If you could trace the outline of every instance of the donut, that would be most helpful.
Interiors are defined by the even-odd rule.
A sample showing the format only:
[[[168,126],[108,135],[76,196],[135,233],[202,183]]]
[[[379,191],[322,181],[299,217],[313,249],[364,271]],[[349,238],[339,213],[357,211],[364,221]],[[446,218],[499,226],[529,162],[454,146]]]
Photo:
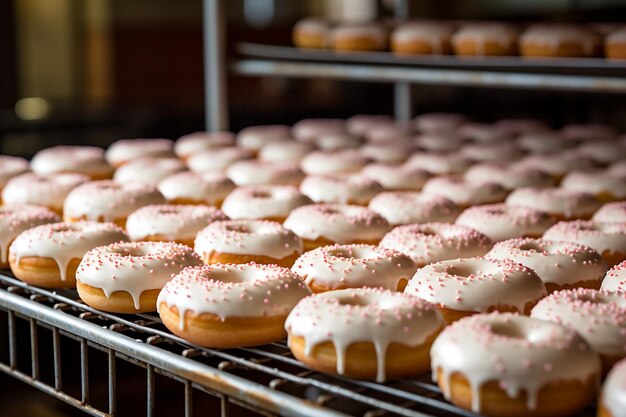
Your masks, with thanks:
[[[239,161],[252,159],[255,154],[252,150],[236,147],[222,147],[200,152],[190,156],[187,158],[186,163],[191,171],[200,173],[211,172],[221,172],[226,170],[231,165]]]
[[[202,265],[202,261],[189,247],[171,242],[120,242],[105,246],[97,247],[86,253],[76,272],[76,288],[81,299],[92,308],[113,313],[131,313],[152,312],[157,310],[157,298],[161,290],[170,279],[185,268]]]
[[[346,125],[344,119],[318,118],[310,118],[301,120],[293,125],[291,129],[291,134],[293,138],[299,141],[309,143],[315,143],[318,137],[329,134],[341,134],[346,132]]]
[[[590,218],[600,205],[599,201],[591,194],[559,188],[549,187],[523,187],[515,190],[507,197],[506,204],[512,206],[517,206],[533,208],[548,213],[557,220],[586,219]]]
[[[256,152],[265,145],[272,142],[283,141],[290,138],[290,127],[285,125],[263,125],[259,126],[252,126],[242,129],[237,136],[237,145],[242,148],[254,152]]]
[[[572,149],[578,145],[574,141],[566,141],[559,132],[553,131],[541,131],[539,132],[532,132],[521,135],[516,142],[519,148],[529,153],[550,154]]]
[[[186,159],[191,156],[203,151],[218,148],[231,146],[235,146],[235,135],[231,132],[219,131],[221,132],[197,132],[181,136],[174,144],[174,152],[179,158]]]
[[[489,259],[509,260],[523,265],[533,270],[543,281],[548,293],[565,289],[581,287],[585,288],[598,289],[603,278],[608,268],[602,257],[594,250],[589,247],[570,242],[528,238],[517,238],[496,243],[492,249],[485,257]]]
[[[574,150],[566,151],[548,154],[532,154],[524,158],[514,165],[516,166],[539,170],[549,174],[559,181],[570,171],[575,169],[582,170],[590,169],[594,167],[594,163],[591,159],[583,157]]]
[[[457,131],[460,136],[465,139],[475,143],[476,144],[488,144],[492,145],[506,143],[513,140],[515,135],[510,130],[495,124],[472,122],[466,122],[459,126]],[[484,147],[483,149],[488,149],[488,147]]]
[[[359,137],[363,136],[371,127],[381,124],[391,123],[393,120],[390,116],[386,115],[380,115],[360,114],[348,118],[345,122],[345,128],[349,134]]]
[[[405,225],[396,227],[384,236],[380,243],[381,247],[399,251],[411,257],[419,268],[435,262],[458,258],[470,258],[484,255],[492,248],[492,242],[488,237],[473,229],[460,225],[433,222],[431,223]]]
[[[344,149],[346,150],[328,151],[315,151],[308,154],[301,162],[301,167],[304,172],[309,175],[320,175],[340,173],[354,173],[358,172],[368,163],[368,159],[358,150],[354,149]]]
[[[501,203],[474,206],[465,209],[456,220],[457,224],[463,225],[481,232],[495,242],[522,237],[531,237],[538,238],[542,236],[546,230],[555,224],[555,220],[547,213],[531,208],[519,206],[514,206]]]
[[[419,191],[423,186],[432,176],[428,171],[413,166],[405,165],[396,165],[377,163],[373,163],[364,167],[361,172],[362,176],[373,180],[382,185],[385,190],[402,191]]]
[[[112,222],[124,228],[128,215],[141,207],[152,204],[162,204],[166,202],[162,194],[152,185],[141,183],[134,183],[122,184],[109,180],[102,180],[83,184],[75,188],[67,195],[63,207],[63,217],[65,222],[74,222],[82,220],[92,220],[102,222]]]
[[[601,373],[601,365],[599,357],[575,331],[560,325],[511,313],[493,313],[467,317],[447,327],[438,337],[431,348],[431,362],[433,377],[440,387],[445,398],[460,408],[491,417],[533,416],[552,417],[572,415],[582,410],[595,396]]]
[[[331,48],[337,51],[381,51],[386,49],[388,41],[388,33],[382,25],[375,23],[344,23],[332,28],[329,34],[329,44]]]
[[[626,160],[622,160],[622,161],[615,162],[611,164],[608,168],[608,172],[613,175],[622,176],[626,176]]]
[[[600,202],[608,202],[616,200],[622,200],[626,198],[626,176],[621,176],[613,175],[604,170],[595,170],[593,171],[572,171],[563,178],[560,186],[564,189],[593,194]]]
[[[507,24],[495,22],[486,22],[484,23],[469,23],[462,26],[452,37],[452,47],[456,55],[465,56],[488,56],[492,55],[501,56],[509,56],[516,55],[517,49],[518,31],[512,26]]]
[[[158,189],[170,204],[205,204],[220,207],[225,199],[236,187],[234,183],[224,174],[216,171],[210,171],[202,173],[198,173],[189,171],[185,171],[168,176],[159,182]]]
[[[300,186],[301,192],[313,201],[317,203],[337,203],[366,205],[378,194],[385,189],[377,182],[364,176],[358,175],[338,176],[340,175],[310,175],[305,178]]]
[[[26,159],[12,156],[0,155],[0,192],[9,180],[14,177],[24,173],[29,170],[29,163]]]
[[[403,123],[395,121],[391,121],[384,123],[380,123],[372,126],[362,135],[367,143],[377,145],[398,145],[409,144],[413,132],[410,124]],[[387,150],[387,154],[393,154],[393,150]]]
[[[362,138],[349,133],[341,132],[339,133],[323,133],[317,136],[314,143],[321,151],[337,151],[346,149],[359,148],[363,142]]]
[[[418,21],[402,23],[391,33],[390,40],[390,47],[392,52],[399,54],[414,54],[437,55],[451,54],[451,39],[454,29],[452,25],[444,22]]]
[[[370,143],[366,144],[360,148],[361,153],[367,158],[375,162],[388,163],[401,163],[405,161],[416,147],[409,141],[399,140],[397,141],[391,141],[379,143]]]
[[[25,173],[10,179],[2,190],[2,200],[4,205],[13,205],[28,204],[42,206],[62,215],[64,201],[69,192],[79,185],[88,182],[90,178],[84,174],[66,173],[57,173],[44,176],[40,176],[34,173]]]
[[[607,203],[601,206],[599,210],[594,213],[591,220],[598,222],[622,222],[626,223],[626,202],[624,201],[617,202]]]
[[[296,305],[287,318],[285,325],[288,336],[288,345],[295,357],[309,367],[319,371],[354,378],[375,380],[379,382],[398,378],[418,375],[430,370],[429,353],[431,345],[444,326],[441,316],[435,307],[414,297],[391,291],[363,288],[331,291],[304,298]]]
[[[461,155],[471,161],[478,162],[483,162],[516,161],[522,158],[524,154],[517,146],[514,142],[510,141],[494,143],[477,143],[464,145],[459,151]]]
[[[504,201],[508,193],[504,188],[494,182],[488,183],[477,184],[465,181],[461,176],[439,176],[431,179],[424,184],[423,191],[426,194],[437,195],[445,197],[452,201],[463,208],[480,204],[496,203]]]
[[[447,153],[415,152],[410,157],[406,163],[406,165],[422,169],[434,174],[445,175],[456,174],[460,174],[464,172],[472,165],[471,161],[461,155],[457,152]]]
[[[531,310],[531,318],[558,323],[575,331],[587,341],[593,350],[599,354],[603,364],[604,375],[606,374],[614,364],[626,356],[626,293],[611,293],[585,288],[577,288],[555,292],[542,300]]]
[[[274,162],[299,162],[309,153],[314,150],[314,146],[310,144],[291,140],[283,140],[285,141],[272,142],[265,145],[260,149],[258,157],[260,160]]]
[[[626,259],[626,223],[615,222],[605,223],[590,221],[578,220],[576,221],[563,221],[558,223],[546,231],[544,235],[544,239],[565,241],[577,243],[588,246],[598,252],[603,258],[609,267],[611,267],[618,264]]]
[[[198,233],[195,242],[194,249],[206,264],[224,263],[243,264],[251,262],[262,264],[274,264],[285,267],[291,267],[303,250],[302,240],[296,234],[275,222],[263,220],[229,220],[212,222]]]
[[[614,139],[609,139],[605,140],[595,140],[583,142],[577,149],[577,152],[584,157],[592,159],[596,163],[606,165],[626,159],[626,144],[622,141],[617,141]]]
[[[19,279],[29,284],[47,288],[74,288],[76,284],[76,272],[80,262],[88,251],[96,247],[129,240],[127,234],[119,227],[111,223],[100,223],[87,221],[85,222],[44,224],[25,231],[15,238],[9,249],[9,261],[12,272]]]
[[[82,174],[87,176],[94,180],[110,179],[113,174],[113,169],[104,158],[104,151],[100,148],[88,146],[57,146],[42,150],[36,153],[31,161],[30,166],[33,172],[41,176],[45,176],[56,173],[73,173]]]
[[[459,126],[468,121],[468,119],[465,115],[454,113],[433,112],[431,113],[425,113],[415,117],[412,121],[412,123],[416,130],[423,133],[429,132],[446,132],[453,131],[459,127]]]
[[[295,46],[302,48],[326,48],[329,43],[329,37],[330,25],[325,20],[314,17],[308,17],[300,20],[295,24],[292,30],[292,39]]]
[[[106,159],[113,167],[120,167],[126,163],[136,159],[148,157],[161,158],[171,158],[175,157],[173,150],[174,142],[168,139],[155,138],[153,139],[122,139],[115,142],[108,148],[105,154]]]
[[[13,241],[18,235],[27,230],[43,224],[54,223],[61,221],[58,215],[52,211],[43,207],[27,205],[18,205],[14,206],[6,206],[0,207],[0,269],[5,269],[9,267],[8,258],[9,247]]]
[[[554,24],[537,24],[531,26],[522,33],[519,40],[519,47],[521,55],[525,57],[593,57],[601,55],[601,39],[597,33],[582,26]]]
[[[501,131],[506,132],[512,135],[517,136],[532,133],[544,132],[550,130],[550,126],[545,121],[531,118],[513,118],[509,119],[501,119],[494,123],[494,128]]]
[[[284,324],[289,312],[301,299],[312,294],[299,277],[288,269],[274,265],[261,265],[253,263],[237,265],[209,265],[190,267],[183,270],[166,283],[157,300],[157,308],[164,325],[174,334],[196,345],[218,348],[230,348],[259,345],[278,341],[286,336]]]
[[[626,59],[626,26],[622,26],[622,27],[613,31],[605,38],[604,45],[604,50],[605,54],[608,59]]]
[[[130,238],[134,241],[171,241],[192,247],[197,233],[212,222],[220,220],[227,220],[226,216],[218,208],[202,205],[165,205],[151,205],[140,208],[129,215],[126,224],[126,229]]]
[[[450,200],[444,197],[416,192],[404,191],[406,192],[383,192],[374,197],[369,203],[368,208],[384,217],[391,225],[398,225],[416,223],[428,223],[432,222],[453,223],[461,212],[460,208]]]
[[[292,231],[302,238],[305,252],[321,246],[325,246],[337,243],[342,244],[362,243],[367,244],[378,244],[383,235],[389,231],[390,225],[381,215],[361,206],[342,204],[313,204],[300,207],[292,211],[285,221],[284,226]]]
[[[602,282],[600,289],[604,291],[617,292],[626,292],[626,261],[612,267],[606,274]]]
[[[598,410],[597,417],[624,417],[624,410],[626,410],[626,360],[623,360],[614,366],[604,382],[601,393],[600,399],[597,406]]]
[[[464,142],[464,139],[456,131],[438,131],[422,133],[417,136],[413,139],[413,143],[420,149],[427,152],[452,152],[460,149]]]
[[[305,176],[300,168],[298,163],[286,162],[276,162],[256,160],[243,160],[234,163],[227,168],[226,173],[229,178],[238,186],[247,185],[260,185],[264,184],[283,185],[299,185]]]
[[[408,281],[415,272],[416,266],[410,257],[396,250],[370,245],[358,244],[354,245],[336,245],[320,247],[305,253],[297,259],[291,270],[302,277],[311,290],[315,293],[351,288],[382,288],[382,289],[402,292]]]
[[[554,186],[556,181],[552,176],[540,170],[520,165],[513,165],[505,163],[487,162],[471,166],[464,174],[464,179],[469,182],[478,184],[487,183],[496,183],[508,190],[512,190],[523,187],[528,187],[532,186],[539,187]]]
[[[138,182],[156,185],[162,180],[169,176],[186,170],[186,166],[181,160],[172,158],[163,158],[148,157],[136,159],[126,163],[117,169],[113,177],[116,182],[126,184],[133,182]]]
[[[232,219],[260,219],[271,220],[282,224],[291,211],[298,207],[312,203],[311,199],[305,195],[301,193],[297,187],[288,185],[259,185],[255,186],[245,186],[239,187],[227,196],[221,208],[225,214]]]
[[[582,124],[572,123],[564,126],[560,131],[565,139],[577,142],[592,140],[603,140],[615,138],[618,134],[614,127],[604,124],[598,124],[590,123]]]

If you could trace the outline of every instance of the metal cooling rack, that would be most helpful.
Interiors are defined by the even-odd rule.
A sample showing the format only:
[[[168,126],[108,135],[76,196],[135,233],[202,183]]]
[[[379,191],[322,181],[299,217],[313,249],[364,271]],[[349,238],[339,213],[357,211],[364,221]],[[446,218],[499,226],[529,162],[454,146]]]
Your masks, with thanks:
[[[0,313],[6,317],[7,326],[0,326],[3,334],[0,338],[7,345],[8,355],[0,360],[0,370],[94,416],[118,416],[117,402],[118,370],[121,361],[131,363],[139,373],[145,372],[146,416],[151,417],[156,414],[155,397],[168,393],[159,392],[154,378],[164,377],[183,385],[184,392],[176,415],[220,415],[224,417],[238,415],[234,407],[244,408],[257,415],[320,416],[356,415],[365,417],[406,416],[476,417],[473,413],[462,410],[446,402],[428,374],[419,379],[395,381],[385,384],[344,379],[311,371],[294,359],[284,341],[254,348],[217,350],[194,346],[168,332],[154,314],[122,315],[109,314],[90,308],[79,300],[75,291],[52,292],[27,285],[4,272],[0,276]],[[89,359],[95,350],[106,354],[106,371],[99,379],[90,370],[94,364]],[[197,391],[215,398],[214,409],[194,409],[194,396]],[[64,350],[63,339],[69,339],[80,344],[79,355]],[[73,382],[63,370],[69,361],[81,370]],[[104,405],[91,400],[95,387],[106,390]],[[51,352],[51,370],[43,370],[40,354]],[[40,335],[44,332],[52,332],[52,346],[41,346]],[[74,395],[64,388],[71,383],[79,387]],[[596,415],[591,407],[583,416]]]

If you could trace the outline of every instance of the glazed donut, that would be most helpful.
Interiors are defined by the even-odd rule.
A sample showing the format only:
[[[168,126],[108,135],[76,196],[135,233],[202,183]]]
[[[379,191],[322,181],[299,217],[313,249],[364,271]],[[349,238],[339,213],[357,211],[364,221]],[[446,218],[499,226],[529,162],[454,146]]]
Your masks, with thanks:
[[[447,131],[438,131],[423,133],[414,138],[413,143],[419,148],[427,152],[452,152],[460,149],[464,142],[464,139],[457,133],[453,131]]]
[[[594,168],[594,164],[591,159],[583,157],[574,150],[548,154],[532,154],[524,158],[515,165],[521,167],[540,170],[553,176],[559,182],[570,170],[584,170]]]
[[[226,170],[231,165],[239,161],[252,159],[255,154],[251,150],[238,147],[223,147],[197,153],[187,158],[186,163],[190,170],[198,173],[213,172],[221,172]]]
[[[67,173],[59,173],[42,176],[32,173],[27,173],[11,178],[2,190],[2,198],[3,204],[8,205],[31,204],[46,207],[62,216],[64,201],[69,192],[76,187],[89,181],[89,177],[83,174]]]
[[[158,185],[158,189],[169,202],[173,204],[205,204],[220,207],[225,199],[236,187],[234,183],[223,173],[210,171],[202,173],[184,171],[179,173],[171,175],[162,180]]]
[[[456,174],[460,174],[466,171],[472,164],[472,162],[461,155],[458,152],[450,153],[417,152],[412,154],[406,163],[406,165],[417,168],[423,169],[433,174],[445,175]]]
[[[600,399],[597,406],[598,410],[597,417],[622,417],[626,416],[624,410],[626,410],[626,360],[623,360],[614,366],[604,382],[601,393]]]
[[[304,172],[309,175],[320,175],[340,173],[353,173],[358,172],[368,163],[368,159],[356,149],[344,149],[346,150],[328,151],[315,151],[308,154],[301,162],[301,167]]]
[[[428,171],[416,167],[405,165],[393,165],[377,163],[365,166],[361,172],[362,176],[375,181],[381,185],[387,190],[400,191],[419,191],[423,186],[432,176]]]
[[[285,221],[284,226],[293,231],[302,238],[305,252],[321,246],[325,246],[337,243],[342,244],[362,243],[367,244],[378,244],[383,235],[389,231],[390,225],[382,216],[364,207],[344,204],[314,204],[300,207],[292,211]]]
[[[493,127],[503,132],[507,132],[512,135],[517,136],[532,133],[544,132],[550,130],[550,126],[542,120],[530,118],[514,118],[510,119],[501,119],[494,123]]]
[[[416,147],[409,141],[399,140],[397,141],[390,141],[378,143],[370,143],[366,144],[360,148],[361,153],[367,158],[375,162],[388,163],[401,163],[405,161]]]
[[[412,122],[416,130],[423,133],[453,131],[459,127],[459,126],[468,121],[468,118],[464,115],[456,113],[440,113],[434,112],[432,113],[425,113],[418,116],[413,119]]]
[[[5,269],[9,267],[8,258],[9,247],[13,241],[18,235],[27,230],[43,224],[54,223],[61,221],[57,214],[43,207],[26,205],[19,205],[17,206],[8,206],[0,207],[0,269]]]
[[[607,265],[599,254],[589,247],[570,242],[528,238],[518,238],[496,243],[493,248],[485,257],[489,259],[509,260],[523,265],[531,269],[541,278],[545,285],[548,293],[569,288],[585,288],[598,289],[607,269]]]
[[[291,140],[283,140],[285,141],[272,142],[265,145],[260,149],[258,157],[261,160],[275,162],[299,162],[309,153],[314,150],[314,146],[310,144]]]
[[[104,180],[82,184],[71,191],[66,198],[63,207],[63,217],[65,222],[74,222],[82,220],[92,220],[102,222],[112,222],[124,228],[127,216],[139,208],[151,204],[162,204],[166,202],[162,194],[152,185],[140,183],[121,184],[110,180]]]
[[[330,47],[337,51],[381,51],[386,49],[388,41],[388,34],[384,27],[376,23],[345,23],[332,28],[329,34],[329,39]]]
[[[619,133],[611,126],[603,124],[594,124],[588,123],[586,124],[569,124],[563,127],[560,131],[565,139],[577,142],[592,140],[603,140],[615,138]]]
[[[614,364],[626,356],[626,294],[620,293],[611,293],[583,288],[576,288],[553,293],[539,302],[531,312],[531,317],[540,320],[554,322],[574,330],[588,342],[592,349],[599,354],[603,364],[604,375],[606,374]]]
[[[348,133],[356,137],[360,137],[364,135],[372,127],[381,124],[385,124],[393,122],[393,120],[390,116],[386,115],[380,115],[360,114],[348,118],[345,122],[345,127]]]
[[[423,21],[401,23],[391,34],[390,45],[392,52],[400,54],[415,54],[442,55],[451,53],[451,39],[454,29],[452,25],[444,22]]]
[[[304,178],[306,176],[299,167],[298,163],[286,162],[276,162],[256,160],[243,160],[234,163],[227,168],[226,173],[229,178],[238,186],[247,185],[260,185],[264,184],[285,185],[299,185]]]
[[[461,212],[461,208],[447,198],[439,196],[407,191],[408,192],[383,192],[379,194],[370,201],[368,208],[384,217],[391,225],[398,225],[416,223],[428,223],[432,222],[453,223]]]
[[[115,142],[108,148],[105,154],[106,159],[113,167],[120,167],[126,163],[136,159],[148,157],[159,158],[171,158],[175,157],[173,150],[174,142],[168,139],[155,138],[153,139],[122,139]]]
[[[114,169],[104,160],[104,151],[100,148],[88,146],[57,146],[42,150],[36,153],[31,161],[30,166],[33,172],[41,176],[45,176],[56,173],[74,173],[83,174],[94,180],[111,179]]]
[[[252,126],[242,129],[237,136],[237,142],[238,146],[249,151],[256,152],[264,146],[269,143],[290,139],[290,127],[285,125],[262,125],[260,126]]]
[[[483,415],[495,417],[530,416],[554,417],[572,415],[584,408],[595,396],[601,373],[601,364],[598,356],[576,332],[561,325],[510,313],[492,313],[472,316],[454,323],[443,331],[432,346],[431,357],[433,376],[447,399],[457,406]]]
[[[406,286],[405,293],[415,295],[440,307],[445,320],[450,323],[472,314],[496,311],[505,312],[517,312],[521,314],[529,314],[533,306],[541,299],[547,295],[546,289],[541,279],[529,268],[511,261],[480,258],[462,258],[440,261],[420,268]]]
[[[508,129],[506,129],[495,124],[472,122],[465,122],[457,129],[457,133],[463,138],[473,142],[476,144],[484,144],[494,145],[511,142],[514,138],[514,134]],[[483,147],[486,151],[490,147]]]
[[[527,28],[520,37],[519,46],[521,55],[527,57],[592,57],[599,56],[601,52],[601,38],[594,32],[582,26],[566,25],[557,25],[537,24]]]
[[[626,198],[626,176],[621,176],[613,175],[604,170],[597,170],[593,171],[572,171],[564,177],[561,183],[562,188],[569,190],[593,194],[600,202],[608,202],[616,200],[622,200]]]
[[[126,227],[128,234],[133,241],[171,241],[192,247],[197,233],[212,222],[220,220],[227,220],[226,216],[218,208],[201,205],[149,205],[138,209],[128,216]]]
[[[599,201],[591,194],[568,190],[561,188],[545,187],[523,187],[515,190],[507,197],[506,204],[512,206],[517,206],[533,208],[545,212],[549,214],[558,220],[575,219],[586,219],[590,218],[600,205]]]
[[[584,157],[592,159],[596,163],[606,165],[626,159],[626,144],[622,141],[617,141],[613,139],[605,140],[588,141],[581,144],[576,150]]]
[[[16,237],[9,249],[9,261],[12,272],[19,279],[29,284],[47,288],[74,288],[76,284],[76,271],[84,255],[93,248],[119,242],[129,241],[128,235],[119,227],[111,223],[100,223],[87,221],[85,222],[44,224],[25,231]]]
[[[487,183],[477,184],[468,182],[459,176],[441,176],[430,179],[424,186],[422,191],[426,194],[437,195],[445,197],[464,208],[475,205],[482,204],[495,203],[504,201],[508,193],[504,188],[495,183]]]
[[[319,136],[331,134],[341,134],[346,132],[346,125],[343,119],[310,118],[311,119],[304,119],[294,124],[291,130],[291,134],[295,140],[314,144]]]
[[[592,217],[592,220],[598,222],[622,222],[626,223],[626,201],[620,201],[618,202],[606,203],[597,211],[596,211]]]
[[[469,23],[462,26],[452,37],[452,46],[455,54],[462,56],[487,56],[491,55],[508,56],[516,55],[517,49],[518,31],[512,26],[507,24],[494,22],[487,22],[483,23]]]
[[[626,261],[612,267],[606,274],[602,282],[600,289],[604,291],[617,292],[626,292]]]
[[[492,143],[484,143],[466,144],[459,151],[462,156],[474,162],[507,162],[516,161],[522,158],[524,154],[513,141],[507,141],[506,142]]]
[[[464,226],[445,223],[438,223],[413,224],[397,227],[385,235],[380,243],[380,247],[396,250],[406,254],[411,257],[419,268],[435,262],[458,258],[468,258],[485,255],[492,248],[492,243],[488,237],[477,231]]]
[[[336,245],[321,247],[305,253],[297,259],[293,266],[292,270],[304,279],[309,288],[315,293],[351,288],[358,288],[369,287],[402,292],[408,281],[415,272],[416,266],[410,257],[394,250],[371,245]]]
[[[239,187],[230,194],[225,200],[222,209],[226,215],[233,219],[263,219],[283,223],[291,211],[298,207],[312,203],[311,199],[300,192],[297,187],[288,185],[258,185],[256,186],[245,186]]]
[[[626,224],[617,222],[605,223],[579,220],[577,221],[563,221],[558,223],[546,231],[544,235],[544,239],[565,241],[577,243],[588,246],[598,252],[603,258],[609,267],[615,266],[626,259]]]
[[[328,133],[324,134],[317,136],[314,143],[321,151],[336,151],[360,147],[363,142],[361,138],[348,133]]]
[[[329,43],[328,36],[329,38],[330,25],[322,19],[313,17],[308,17],[300,20],[295,24],[292,30],[292,39],[295,46],[302,48],[326,48]]]
[[[157,308],[164,325],[174,334],[196,345],[219,348],[230,348],[260,345],[280,340],[286,336],[284,325],[288,313],[303,298],[312,294],[299,277],[288,269],[274,265],[262,265],[249,263],[238,265],[208,265],[186,268],[166,283],[157,300]]]
[[[464,175],[464,179],[471,183],[496,183],[508,190],[513,190],[519,188],[532,186],[539,187],[554,186],[556,181],[552,176],[540,170],[519,165],[513,165],[506,163],[499,163],[489,162],[474,165],[467,170]]]
[[[302,240],[294,233],[275,222],[263,220],[246,220],[237,220],[217,221],[210,224],[199,232],[196,238],[194,249],[206,264],[224,263],[243,264],[251,262],[262,264],[274,264],[285,267],[291,267],[303,250]]]
[[[337,203],[366,205],[378,194],[384,190],[382,186],[375,181],[364,176],[358,175],[338,176],[340,175],[314,175],[305,177],[300,186],[301,192],[313,201],[317,203]]]
[[[625,26],[613,31],[605,38],[604,47],[605,54],[608,59],[626,59],[626,26]]]
[[[217,148],[233,146],[235,145],[235,135],[231,132],[219,131],[221,132],[197,132],[181,136],[174,144],[174,153],[180,158],[185,159],[200,152]]]
[[[304,298],[294,308],[287,318],[285,326],[288,336],[288,345],[295,357],[309,367],[318,371],[363,379],[374,379],[379,382],[407,376],[414,376],[430,370],[429,351],[433,341],[445,326],[441,316],[435,307],[414,297],[395,292],[376,289],[363,288],[332,291]]]
[[[0,155],[0,192],[8,181],[12,178],[28,171],[29,169],[29,163],[26,159],[12,156]]]
[[[530,153],[547,154],[552,154],[571,149],[577,146],[575,142],[565,140],[559,132],[553,131],[541,131],[539,132],[532,132],[521,135],[517,141],[517,145],[523,150]]]
[[[156,311],[159,292],[170,279],[185,268],[202,265],[202,261],[189,247],[171,242],[121,242],[95,248],[86,253],[76,272],[76,285],[80,298],[90,307],[104,311],[116,313],[136,313]]]
[[[531,208],[519,206],[505,205],[504,203],[483,205],[470,207],[463,211],[457,219],[455,223],[477,230],[496,242],[514,238],[525,237],[531,237],[538,238],[542,236],[545,231],[555,224],[555,220],[547,213]]]
[[[126,163],[115,171],[113,178],[117,183],[127,184],[133,182],[138,182],[156,185],[162,180],[169,176],[186,170],[186,166],[181,160],[172,158],[161,158],[148,157],[136,159]]]

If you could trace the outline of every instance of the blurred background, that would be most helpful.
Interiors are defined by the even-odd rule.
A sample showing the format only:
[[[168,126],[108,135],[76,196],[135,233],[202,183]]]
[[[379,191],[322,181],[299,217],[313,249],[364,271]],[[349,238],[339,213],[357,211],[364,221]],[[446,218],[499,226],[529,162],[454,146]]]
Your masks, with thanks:
[[[104,146],[122,137],[175,137],[203,128],[202,0],[1,0],[0,8],[0,152],[28,156],[40,148],[57,144],[95,144]],[[228,81],[232,129],[236,130],[251,124],[290,123],[305,117],[322,116],[342,117],[360,113],[392,113],[392,86],[321,80],[260,79],[232,77]],[[479,120],[488,121],[498,117],[529,116],[544,118],[556,125],[576,121],[608,122],[624,127],[625,100],[620,96],[589,94],[546,93],[459,88],[439,88],[416,86],[414,90],[416,112],[441,110],[467,112]],[[291,27],[298,18],[311,15],[341,18],[343,13],[357,13],[374,16],[390,16],[394,0],[230,0],[224,2],[227,18],[227,46],[231,54],[236,43],[243,40],[282,44],[289,44]],[[412,16],[420,18],[465,19],[498,19],[510,21],[626,22],[626,1],[612,0],[433,0],[411,1]]]

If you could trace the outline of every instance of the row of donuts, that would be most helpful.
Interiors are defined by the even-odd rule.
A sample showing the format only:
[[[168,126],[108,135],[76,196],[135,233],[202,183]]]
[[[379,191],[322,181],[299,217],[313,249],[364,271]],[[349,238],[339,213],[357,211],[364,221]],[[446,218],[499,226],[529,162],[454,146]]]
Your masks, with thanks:
[[[454,54],[461,56],[509,56],[520,55],[524,57],[596,57],[605,56],[610,59],[626,59],[626,27],[619,24],[550,24],[546,23],[519,25],[501,22],[462,22],[419,20],[397,23],[393,21],[362,23],[344,23],[334,24],[323,19],[312,17],[308,17],[297,22],[293,27],[292,38],[295,46],[303,48],[328,48],[338,51],[383,51],[388,49],[397,54],[439,55]]]

